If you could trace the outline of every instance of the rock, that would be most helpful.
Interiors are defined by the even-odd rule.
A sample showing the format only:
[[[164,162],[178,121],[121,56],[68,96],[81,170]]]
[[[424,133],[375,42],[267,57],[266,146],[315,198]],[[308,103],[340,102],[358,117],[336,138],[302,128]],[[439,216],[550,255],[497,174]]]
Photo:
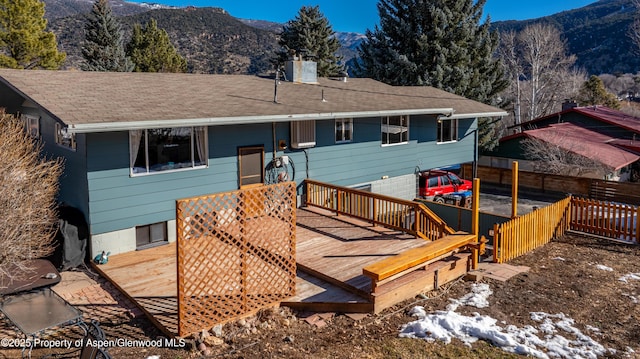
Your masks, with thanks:
[[[213,336],[208,336],[204,341],[205,344],[211,346],[219,346],[223,344],[224,344],[224,340],[221,338]]]
[[[203,342],[201,342],[198,346],[198,350],[201,352],[203,352],[208,349],[206,346],[207,345]]]
[[[291,325],[291,321],[288,319],[284,319],[282,323],[283,326],[288,327]]]
[[[284,342],[290,343],[294,343],[294,337],[290,336],[286,336],[283,340],[284,340]]]
[[[223,333],[223,329],[222,325],[215,325],[211,330],[212,333],[217,337],[222,337]]]
[[[242,319],[238,320],[237,324],[242,327],[247,327],[248,325],[247,321],[245,319]]]

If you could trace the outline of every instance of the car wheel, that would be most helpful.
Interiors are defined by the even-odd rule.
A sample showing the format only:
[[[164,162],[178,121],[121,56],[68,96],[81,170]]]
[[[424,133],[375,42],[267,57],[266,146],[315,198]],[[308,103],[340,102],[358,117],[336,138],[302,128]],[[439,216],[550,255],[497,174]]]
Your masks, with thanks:
[[[437,203],[444,204],[445,202],[444,198],[442,197],[435,197],[434,201]]]

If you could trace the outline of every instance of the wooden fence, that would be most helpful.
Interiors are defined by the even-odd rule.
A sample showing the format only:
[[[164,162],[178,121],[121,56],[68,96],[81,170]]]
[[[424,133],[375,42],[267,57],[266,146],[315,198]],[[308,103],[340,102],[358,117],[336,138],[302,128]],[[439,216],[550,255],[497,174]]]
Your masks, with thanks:
[[[547,243],[553,238],[561,236],[568,230],[599,236],[632,244],[640,244],[640,208],[632,205],[585,199],[574,197],[568,197],[560,201],[504,223],[494,225],[494,262],[501,263],[513,259]]]
[[[637,220],[640,215],[640,208],[635,206],[619,203],[578,198],[573,198],[571,209],[571,229],[577,231],[632,243],[640,243],[639,239],[640,231],[640,221]]]
[[[610,181],[581,177],[575,177],[563,175],[557,175],[524,171],[519,171],[518,177],[519,187],[544,192],[559,193],[592,198],[598,200],[619,202],[640,205],[640,183],[620,182]],[[504,186],[511,186],[512,180],[512,170],[509,168],[503,168],[483,166],[478,166],[476,177],[480,178],[485,183],[489,183]],[[472,175],[472,171],[471,164],[463,164],[461,176],[467,179],[471,179]]]
[[[181,200],[177,201],[177,267],[178,289],[178,335],[182,337],[250,313],[282,301],[295,294],[296,280],[295,237],[296,190],[294,182],[273,185]]]
[[[398,230],[424,239],[435,240],[456,232],[433,212],[423,204],[413,201],[409,201],[396,198],[310,180],[305,180],[306,188],[306,205],[326,209],[341,215],[346,215],[366,221],[372,224]]]
[[[494,262],[501,263],[508,261],[526,253],[549,242],[552,238],[562,236],[569,228],[570,219],[571,197],[568,197],[553,204],[533,211],[525,215],[517,217],[507,222],[494,225],[494,238],[493,242],[494,248]]]

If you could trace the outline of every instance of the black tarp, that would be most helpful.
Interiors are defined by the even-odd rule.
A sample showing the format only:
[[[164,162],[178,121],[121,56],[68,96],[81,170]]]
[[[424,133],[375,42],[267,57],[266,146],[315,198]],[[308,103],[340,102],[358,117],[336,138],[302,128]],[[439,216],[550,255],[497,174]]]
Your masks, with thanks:
[[[88,226],[82,212],[76,208],[68,206],[61,206],[58,210],[58,229],[55,240],[56,251],[50,259],[55,266],[61,270],[67,270],[75,268],[83,264],[86,259],[86,248],[89,235]]]

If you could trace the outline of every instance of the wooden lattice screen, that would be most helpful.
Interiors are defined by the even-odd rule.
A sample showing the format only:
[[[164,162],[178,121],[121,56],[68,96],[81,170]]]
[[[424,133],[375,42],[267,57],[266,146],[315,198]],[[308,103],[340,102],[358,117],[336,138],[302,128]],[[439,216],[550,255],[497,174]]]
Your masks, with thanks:
[[[295,183],[290,182],[225,193],[186,199],[177,201],[178,323],[178,336],[184,336],[198,332],[234,318],[242,316],[283,300],[295,294],[296,273],[295,250]]]

